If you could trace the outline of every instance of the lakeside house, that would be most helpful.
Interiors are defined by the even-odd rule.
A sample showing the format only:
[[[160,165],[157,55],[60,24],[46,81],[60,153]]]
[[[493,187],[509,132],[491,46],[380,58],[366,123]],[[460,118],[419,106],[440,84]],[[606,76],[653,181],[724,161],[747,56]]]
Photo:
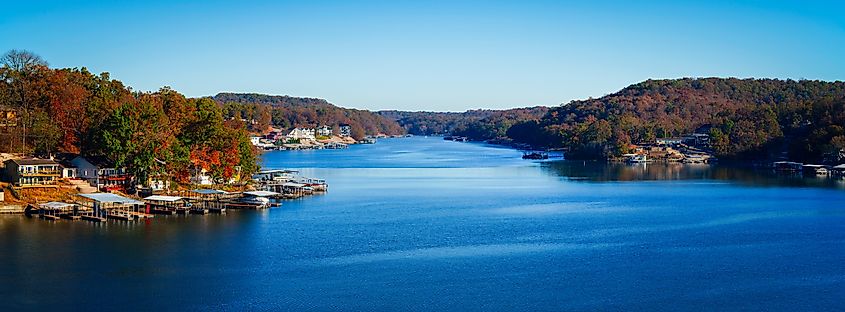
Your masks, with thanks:
[[[70,161],[77,156],[79,156],[75,154],[60,153],[55,156],[54,160],[60,165],[61,169],[61,178],[66,179],[76,179],[78,175],[78,171],[76,167]]]
[[[273,142],[275,142],[281,140],[285,140],[286,138],[285,133],[280,130],[273,130],[264,136],[263,139]],[[255,145],[255,142],[252,144]]]
[[[274,181],[280,181],[284,182],[287,181],[292,180],[296,177],[294,175],[299,172],[295,170],[288,170],[278,169],[276,170],[264,170],[254,174],[252,177],[253,180],[261,182]]]
[[[199,185],[213,185],[213,180],[206,169],[202,168],[196,169],[195,167],[192,172],[190,179],[191,183]]]
[[[700,148],[710,148],[710,138],[709,134],[697,133],[689,134],[683,137],[683,144]]]
[[[333,132],[333,131],[332,127],[325,125],[324,125],[317,128],[316,131],[317,136],[321,136],[328,137],[332,136]]]
[[[16,186],[25,187],[31,187],[55,185],[62,176],[61,166],[54,161],[49,159],[28,158],[22,159],[12,159],[4,161],[4,180],[11,183]]]
[[[126,167],[119,167],[111,160],[105,157],[97,156],[77,156],[70,161],[71,165],[76,168],[77,177],[87,181],[91,185],[102,191],[126,191],[132,187],[133,177],[127,171]]]
[[[149,186],[150,191],[155,192],[160,192],[170,188],[171,186],[171,182],[169,178],[165,176],[161,175],[151,175],[148,179],[147,183]]]
[[[678,145],[684,142],[682,138],[657,138],[656,140],[656,144],[659,145],[666,145],[671,146]]]
[[[308,140],[314,140],[316,139],[315,134],[315,130],[313,129],[301,128],[293,128],[287,136],[287,138],[291,139]]]
[[[339,135],[342,137],[351,137],[352,135],[351,130],[351,126],[347,124],[341,124],[339,127]]]
[[[251,136],[250,139],[252,145],[259,148],[264,149],[269,149],[275,147],[275,140],[270,140],[260,136]]]
[[[787,161],[777,161],[772,164],[773,169],[777,171],[786,172],[801,172],[803,167],[803,163]]]

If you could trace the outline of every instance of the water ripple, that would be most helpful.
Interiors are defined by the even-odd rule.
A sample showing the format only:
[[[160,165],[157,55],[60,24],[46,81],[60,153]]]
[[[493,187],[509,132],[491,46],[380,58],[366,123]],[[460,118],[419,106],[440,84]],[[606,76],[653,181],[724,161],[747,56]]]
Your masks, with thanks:
[[[319,259],[314,264],[331,266],[342,265],[363,264],[377,262],[403,260],[436,260],[454,258],[487,257],[507,256],[531,253],[538,253],[571,250],[572,251],[598,249],[603,249],[622,246],[624,244],[615,244],[597,243],[593,244],[575,243],[512,243],[507,244],[468,245],[462,246],[424,248],[373,253],[358,254]]]

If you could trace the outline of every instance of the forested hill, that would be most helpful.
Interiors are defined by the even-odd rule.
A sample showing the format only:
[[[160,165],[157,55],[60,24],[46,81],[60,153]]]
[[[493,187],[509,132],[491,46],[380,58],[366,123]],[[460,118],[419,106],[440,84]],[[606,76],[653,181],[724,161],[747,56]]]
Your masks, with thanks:
[[[367,110],[349,109],[336,106],[322,99],[281,96],[247,93],[219,93],[211,98],[223,105],[224,115],[228,117],[237,117],[256,122],[250,126],[253,131],[261,132],[272,126],[283,128],[298,127],[314,127],[322,125],[329,125],[336,128],[341,124],[347,124],[352,127],[352,136],[360,139],[366,135],[384,134],[395,135],[404,133],[404,129],[393,120]]]
[[[506,131],[514,124],[520,122],[539,119],[549,111],[547,107],[538,106],[538,107],[512,109],[504,110],[471,110],[464,112],[415,112],[388,110],[378,113],[395,120],[409,133],[417,135],[431,135],[446,134],[466,136],[473,140],[487,140],[506,137]]]
[[[710,135],[714,152],[721,158],[754,160],[771,159],[786,157],[795,160],[832,163],[839,162],[845,142],[845,83],[802,80],[711,78],[696,79],[687,78],[671,80],[650,80],[629,86],[616,93],[599,98],[571,102],[552,109],[539,121],[522,123],[510,129],[508,135],[515,140],[543,146],[567,148],[567,157],[597,159],[628,152],[631,143],[650,143],[656,138],[678,136],[698,130]]]
[[[105,73],[95,74],[84,68],[52,68],[38,55],[27,51],[11,50],[0,57],[0,141],[0,152],[46,157],[62,153],[107,158],[118,166],[126,167],[141,184],[148,184],[152,178],[169,180],[189,184],[191,175],[204,169],[217,181],[245,178],[258,169],[257,152],[251,144],[248,132],[241,123],[228,122],[224,119],[219,105],[208,98],[188,98],[174,90],[166,87],[154,92],[137,92]]]

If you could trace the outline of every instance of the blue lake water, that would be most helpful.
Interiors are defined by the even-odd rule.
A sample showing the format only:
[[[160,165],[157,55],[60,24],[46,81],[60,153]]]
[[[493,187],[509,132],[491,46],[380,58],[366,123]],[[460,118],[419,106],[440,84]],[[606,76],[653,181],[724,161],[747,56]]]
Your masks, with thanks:
[[[845,191],[840,181],[779,176],[732,167],[665,165],[636,166],[564,161],[541,162],[521,160],[518,150],[420,137],[415,138],[380,140],[378,144],[354,146],[347,150],[270,152],[263,155],[265,168],[300,168],[305,175],[327,179],[331,190],[325,195],[284,202],[284,206],[264,211],[235,211],[222,215],[158,217],[147,222],[125,223],[50,222],[15,216],[0,217],[0,311],[56,309],[83,310],[373,310],[377,311],[600,310],[845,310]]]

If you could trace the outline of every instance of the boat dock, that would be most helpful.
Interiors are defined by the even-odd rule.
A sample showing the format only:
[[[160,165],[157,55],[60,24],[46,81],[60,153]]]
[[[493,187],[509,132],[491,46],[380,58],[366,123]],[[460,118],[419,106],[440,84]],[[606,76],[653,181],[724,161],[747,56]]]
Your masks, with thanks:
[[[229,209],[242,209],[257,210],[283,206],[281,200],[295,199],[328,191],[328,185],[324,180],[299,176],[296,170],[266,170],[253,177],[256,182],[256,191],[233,192],[211,189],[200,189],[176,192],[171,195],[152,195],[138,200],[111,193],[78,194],[80,200],[74,203],[52,202],[27,206],[23,211],[29,216],[52,221],[63,219],[68,220],[81,220],[95,222],[103,222],[110,220],[126,222],[152,218],[156,215],[194,215],[223,214]]]

